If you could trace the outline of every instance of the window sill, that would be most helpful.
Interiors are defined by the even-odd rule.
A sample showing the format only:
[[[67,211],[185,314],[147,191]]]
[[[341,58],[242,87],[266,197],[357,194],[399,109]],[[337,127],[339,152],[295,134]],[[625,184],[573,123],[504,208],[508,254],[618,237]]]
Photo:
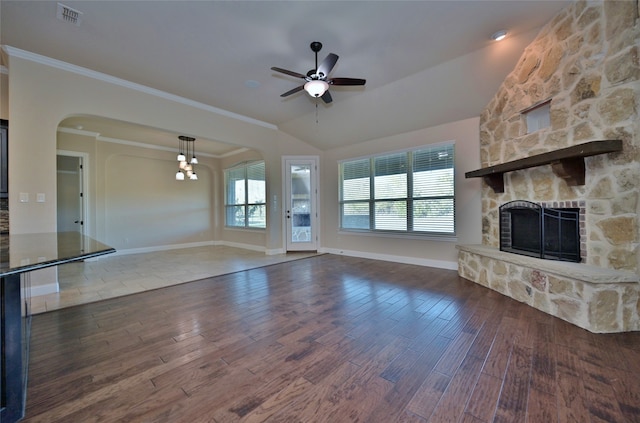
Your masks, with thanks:
[[[224,230],[239,231],[253,231],[262,232],[266,231],[266,228],[243,227],[230,226],[226,226],[222,229]]]
[[[445,235],[423,234],[414,234],[393,232],[371,231],[348,230],[342,229],[337,232],[341,235],[351,235],[373,237],[387,238],[406,239],[428,241],[451,242],[457,242],[458,238],[454,235]]]

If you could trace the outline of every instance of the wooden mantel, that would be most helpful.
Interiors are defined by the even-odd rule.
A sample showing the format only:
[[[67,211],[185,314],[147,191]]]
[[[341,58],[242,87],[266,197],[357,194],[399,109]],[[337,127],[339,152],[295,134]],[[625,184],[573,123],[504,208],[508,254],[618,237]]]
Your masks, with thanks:
[[[504,193],[504,173],[550,164],[555,175],[565,180],[569,186],[585,185],[585,168],[584,157],[622,151],[622,140],[603,140],[584,143],[550,152],[544,153],[465,173],[465,178],[483,177],[484,181],[497,193]]]

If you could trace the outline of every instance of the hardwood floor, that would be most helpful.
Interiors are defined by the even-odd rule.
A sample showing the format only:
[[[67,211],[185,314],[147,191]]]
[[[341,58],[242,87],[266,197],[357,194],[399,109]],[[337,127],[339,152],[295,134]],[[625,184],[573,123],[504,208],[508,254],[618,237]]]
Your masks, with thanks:
[[[31,422],[421,422],[640,422],[640,333],[607,335],[593,334],[458,277],[456,271],[331,255],[322,255],[37,315],[33,318],[26,421]]]

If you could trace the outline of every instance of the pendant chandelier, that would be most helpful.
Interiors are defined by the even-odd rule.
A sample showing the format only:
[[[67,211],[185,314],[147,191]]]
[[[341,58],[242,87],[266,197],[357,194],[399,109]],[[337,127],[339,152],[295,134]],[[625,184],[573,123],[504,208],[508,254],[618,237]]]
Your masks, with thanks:
[[[179,169],[176,175],[176,180],[185,180],[185,176],[191,180],[196,180],[198,179],[193,166],[198,163],[194,150],[195,138],[186,136],[179,136],[179,153],[177,157],[179,164]],[[186,159],[192,157],[188,160]]]

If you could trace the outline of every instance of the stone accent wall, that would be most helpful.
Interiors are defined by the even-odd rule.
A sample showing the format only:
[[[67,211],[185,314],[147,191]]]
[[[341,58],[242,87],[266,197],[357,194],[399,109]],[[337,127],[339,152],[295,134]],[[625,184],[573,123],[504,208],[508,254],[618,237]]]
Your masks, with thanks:
[[[578,1],[565,9],[543,28],[537,37],[526,49],[514,70],[509,74],[481,116],[480,135],[482,167],[489,166],[594,140],[622,139],[623,152],[585,158],[586,182],[584,186],[568,186],[565,181],[555,176],[548,165],[505,174],[505,193],[496,194],[483,183],[483,244],[497,247],[499,243],[499,206],[511,200],[526,200],[535,202],[584,201],[586,208],[586,263],[606,268],[626,270],[638,273],[640,269],[639,228],[638,214],[640,210],[640,27],[637,1]],[[522,111],[550,99],[550,127],[528,134]]]
[[[505,192],[496,194],[485,182],[482,189],[482,219],[483,246],[459,246],[459,275],[593,332],[636,331],[640,330],[640,158],[640,0],[621,1],[609,0],[579,0],[567,7],[542,29],[536,38],[525,50],[514,70],[509,74],[481,116],[480,123],[481,165],[486,167],[591,141],[618,139],[623,141],[623,151],[585,158],[585,185],[569,187],[565,180],[554,175],[549,165],[505,173]],[[581,229],[582,264],[537,259],[499,251],[499,206],[513,200],[525,200],[543,204],[577,203],[584,206],[584,225]],[[549,102],[549,127],[529,132],[523,112]]]

